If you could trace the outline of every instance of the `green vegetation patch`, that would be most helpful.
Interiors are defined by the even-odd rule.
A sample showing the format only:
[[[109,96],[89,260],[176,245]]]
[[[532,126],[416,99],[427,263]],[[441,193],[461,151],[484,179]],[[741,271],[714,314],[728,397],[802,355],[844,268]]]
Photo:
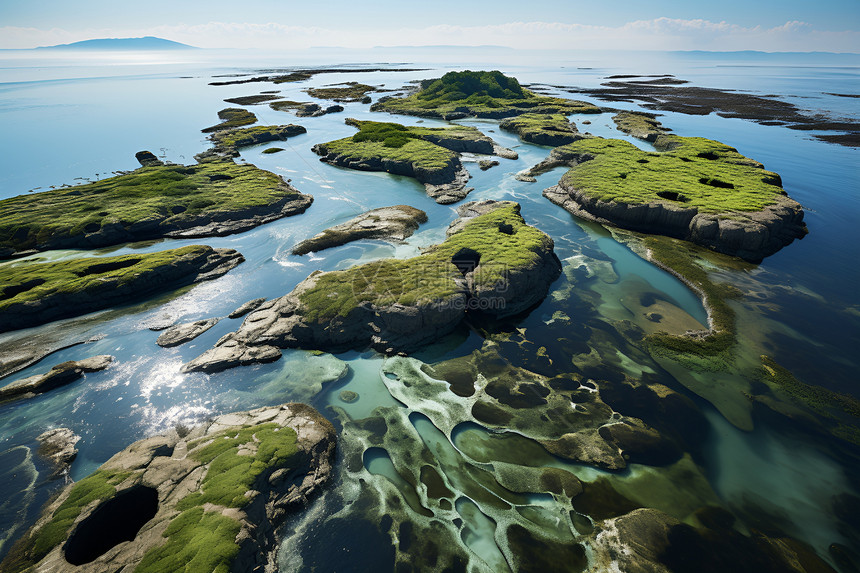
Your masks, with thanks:
[[[269,107],[274,110],[279,111],[294,109],[299,109],[311,102],[300,102],[289,100],[280,100],[269,103]]]
[[[655,354],[673,359],[696,371],[717,371],[726,369],[733,363],[732,348],[736,341],[735,313],[728,301],[742,297],[742,293],[734,286],[712,280],[707,270],[697,262],[696,247],[675,239],[654,235],[648,235],[641,238],[653,261],[663,268],[678,276],[700,293],[707,308],[710,321],[710,331],[702,336],[677,335],[662,333],[650,334],[646,339],[649,349]]]
[[[409,126],[388,122],[362,121],[347,118],[346,123],[359,129],[358,133],[351,137],[333,141],[321,145],[322,151],[343,156],[340,163],[360,163],[369,161],[376,162],[388,160],[399,162],[410,162],[415,169],[434,171],[447,168],[457,160],[457,153],[447,147],[461,148],[471,142],[484,145],[486,152],[492,152],[492,142],[477,129],[469,126],[456,126],[440,128]]]
[[[137,573],[158,573],[168,571],[192,573],[228,573],[233,560],[239,552],[239,545],[234,541],[241,528],[241,524],[235,520],[215,512],[205,512],[202,508],[198,507],[184,512],[172,520],[163,535],[169,539],[165,544],[146,553],[135,571]]]
[[[273,100],[279,99],[279,95],[269,94],[261,94],[257,95],[243,96],[232,98],[228,98],[223,101],[240,105],[254,105]]]
[[[21,250],[37,248],[42,244],[55,244],[66,238],[96,232],[106,225],[120,225],[126,229],[141,221],[158,220],[157,224],[177,228],[201,215],[235,212],[270,205],[296,193],[276,175],[249,165],[240,165],[221,161],[189,166],[173,165],[142,167],[129,173],[78,186],[24,195],[0,201],[0,246]]]
[[[210,252],[212,248],[205,246],[193,245],[182,248],[147,254],[100,258],[84,258],[66,261],[46,263],[32,263],[28,262],[5,265],[0,276],[0,313],[11,306],[48,298],[56,294],[81,292],[90,293],[95,297],[104,291],[105,285],[109,283],[111,289],[115,289],[146,276],[163,267],[184,258],[195,258]]]
[[[261,152],[264,154],[271,154],[278,153],[284,151],[284,148],[276,147],[272,147],[266,149]]]
[[[28,537],[24,537],[15,544],[4,562],[7,571],[14,573],[28,569],[42,559],[53,549],[65,541],[73,524],[85,507],[94,502],[109,500],[116,492],[116,486],[130,476],[131,472],[99,470],[74,485],[68,497],[59,507],[53,515],[51,520]]]
[[[350,122],[360,130],[354,136],[322,144],[322,148],[328,153],[334,153],[343,157],[346,163],[389,160],[397,162],[407,162],[412,164],[413,168],[433,171],[445,169],[457,160],[457,154],[421,138],[415,129],[394,123],[374,122]]]
[[[340,271],[326,273],[319,277],[314,287],[301,293],[299,298],[311,311],[305,316],[309,320],[324,321],[338,316],[345,317],[360,304],[367,303],[378,306],[388,306],[396,303],[413,306],[443,302],[463,289],[454,279],[462,279],[462,273],[452,261],[455,255],[466,249],[480,254],[479,265],[473,270],[476,289],[491,289],[506,278],[508,271],[530,267],[539,263],[541,255],[548,247],[549,238],[536,228],[527,225],[519,214],[519,206],[507,206],[477,217],[466,224],[462,230],[449,237],[442,243],[432,247],[420,256],[405,260],[382,260]]]
[[[561,178],[562,187],[575,189],[595,199],[607,202],[615,201],[630,204],[644,204],[652,202],[670,202],[686,208],[695,208],[704,213],[755,212],[775,203],[777,195],[785,195],[778,174],[763,169],[760,164],[743,156],[733,148],[710,139],[661,135],[654,146],[664,151],[658,153],[646,152],[626,141],[594,137],[583,139],[562,147],[559,151],[580,162]]]
[[[808,407],[829,421],[830,431],[836,436],[860,446],[860,400],[849,395],[837,393],[820,386],[807,384],[794,377],[791,372],[777,363],[771,357],[761,355],[762,366],[758,370],[758,379],[772,387],[778,387],[784,391],[795,401]]]
[[[242,526],[239,522],[216,511],[206,511],[203,506],[210,504],[223,507],[242,508],[253,499],[246,495],[264,472],[278,468],[294,469],[300,455],[296,443],[297,435],[294,430],[274,423],[229,429],[188,443],[189,455],[194,459],[209,466],[201,485],[202,492],[188,495],[177,504],[180,514],[173,519],[163,534],[168,540],[164,545],[148,551],[135,571],[139,573],[155,573],[163,571],[210,572],[228,572],[239,549],[236,538]]]
[[[516,133],[525,141],[533,143],[548,145],[562,145],[570,143],[581,137],[577,133],[576,127],[572,127],[567,117],[562,113],[554,114],[525,113],[505,120],[500,124],[499,128]]]
[[[189,443],[190,455],[199,462],[210,465],[202,484],[202,493],[191,494],[183,499],[177,506],[181,511],[208,503],[227,507],[243,508],[252,499],[245,495],[252,487],[259,476],[268,469],[288,466],[297,458],[296,432],[292,429],[272,423],[229,430]],[[247,444],[246,451],[242,451]]]
[[[220,123],[201,130],[203,133],[210,133],[250,125],[256,123],[257,119],[255,115],[251,112],[241,108],[226,108],[218,112],[218,117],[223,121]]]
[[[309,88],[305,91],[312,97],[320,99],[327,99],[339,102],[356,102],[364,100],[367,93],[377,91],[376,87],[356,82],[347,82],[338,86],[317,88]]]
[[[522,87],[515,78],[506,76],[498,71],[468,71],[450,72],[438,79],[423,81],[421,91],[404,98],[392,98],[374,104],[371,109],[377,111],[446,118],[471,116],[497,118],[514,116],[529,112],[542,113],[599,113],[599,108],[589,103],[552,97],[540,96]]]
[[[287,126],[256,126],[225,131],[217,132],[211,135],[210,138],[217,148],[226,149],[236,149],[247,146],[270,141],[283,140],[302,133],[306,133],[306,129],[300,126],[291,124]]]

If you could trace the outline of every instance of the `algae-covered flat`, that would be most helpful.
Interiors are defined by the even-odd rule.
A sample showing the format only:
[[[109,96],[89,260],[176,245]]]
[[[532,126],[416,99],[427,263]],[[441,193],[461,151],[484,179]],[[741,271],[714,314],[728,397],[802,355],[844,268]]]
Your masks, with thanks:
[[[530,176],[561,166],[572,166],[555,187],[544,190],[544,195],[570,212],[587,219],[637,231],[685,239],[721,252],[753,261],[761,260],[806,233],[801,206],[787,196],[776,173],[764,170],[761,164],[742,155],[735,149],[716,141],[702,138],[659,135],[653,143],[658,152],[646,152],[626,141],[591,137],[554,149],[549,158],[529,171]]]
[[[370,103],[370,99],[367,93],[379,91],[376,87],[356,82],[347,82],[342,84],[338,84],[317,88],[309,88],[305,91],[312,97],[320,99],[328,99],[342,103],[353,102]]]
[[[622,111],[611,117],[619,130],[632,136],[647,141],[652,142],[656,141],[657,137],[670,131],[661,124],[656,118],[655,114],[641,112],[627,111]]]
[[[238,165],[229,160],[192,165],[166,165],[142,167],[134,171],[88,184],[24,195],[0,201],[0,258],[8,258],[26,251],[68,248],[92,248],[165,237],[188,237],[219,236],[243,231],[279,218],[304,212],[313,200],[311,196],[301,194],[277,175],[250,165]]]
[[[310,406],[294,403],[222,415],[186,433],[171,432],[137,441],[108,460],[93,474],[64,488],[46,508],[37,523],[13,547],[0,567],[11,573],[26,571],[84,571],[104,573],[122,570],[143,573],[275,570],[278,538],[277,527],[290,515],[302,510],[329,479],[336,439],[333,425]]]
[[[506,76],[498,71],[468,71],[449,72],[440,78],[423,81],[418,92],[403,98],[384,98],[372,105],[371,110],[425,117],[435,117],[445,119],[458,119],[471,116],[483,118],[504,118],[529,113],[552,114],[599,113],[601,108],[586,102],[538,95],[522,87],[515,78]]]
[[[347,168],[369,171],[380,171],[413,177],[425,185],[428,194],[439,203],[452,203],[463,199],[471,189],[464,188],[470,176],[460,161],[458,153],[465,152],[499,155],[503,157],[516,158],[516,153],[500,146],[475,128],[467,126],[456,126],[441,128],[432,128],[384,122],[360,121],[349,118],[346,123],[359,129],[358,133],[351,137],[315,145],[313,151],[322,157],[322,161]]]
[[[195,159],[199,162],[222,161],[228,161],[240,155],[239,151],[241,148],[276,141],[285,141],[289,138],[306,133],[306,129],[302,126],[293,124],[286,125],[264,126],[255,126],[243,128],[237,128],[215,132],[208,136],[214,147],[195,155]],[[276,153],[267,149],[263,153]],[[269,148],[276,150],[284,150],[281,148]]]
[[[278,348],[296,347],[324,350],[373,347],[386,352],[411,351],[450,332],[468,316],[506,317],[527,310],[545,297],[551,283],[559,276],[561,267],[554,253],[552,239],[541,231],[526,224],[519,213],[519,205],[511,202],[484,201],[464,204],[457,211],[462,216],[449,227],[447,239],[416,257],[404,260],[386,259],[339,271],[313,273],[290,294],[265,303],[247,316],[238,332],[225,336],[216,346],[185,366],[186,371],[214,372],[243,364],[276,360],[281,356]]]
[[[206,246],[194,245],[155,253],[99,258],[89,257],[66,261],[44,263],[25,261],[5,264],[0,275],[0,332],[30,327],[49,322],[137,301],[152,295],[221,276],[244,260],[241,254],[231,249],[216,249]]]
[[[257,122],[257,118],[253,113],[241,108],[226,108],[218,112],[218,116],[223,122],[200,130],[205,133],[210,133],[253,124]]]
[[[501,129],[517,133],[523,141],[540,145],[553,146],[565,145],[582,138],[574,124],[570,122],[564,114],[551,114],[525,113],[521,115],[506,119],[499,124]]]

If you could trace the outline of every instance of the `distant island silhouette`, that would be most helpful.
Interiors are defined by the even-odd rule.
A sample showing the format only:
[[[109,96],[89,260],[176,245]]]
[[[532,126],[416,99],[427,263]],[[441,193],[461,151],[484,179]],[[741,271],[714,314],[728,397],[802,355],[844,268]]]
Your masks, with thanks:
[[[137,38],[114,38],[92,39],[72,43],[49,46],[43,46],[34,48],[40,50],[166,50],[199,49],[193,46],[157,37],[148,36]]]

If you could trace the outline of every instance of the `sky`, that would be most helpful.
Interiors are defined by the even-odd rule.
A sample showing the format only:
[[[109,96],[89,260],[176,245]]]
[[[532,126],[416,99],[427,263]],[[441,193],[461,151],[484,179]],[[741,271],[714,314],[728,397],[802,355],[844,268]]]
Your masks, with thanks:
[[[0,0],[0,48],[27,48],[73,42],[92,38],[156,36],[205,48],[244,48],[296,50],[315,47],[371,48],[377,46],[436,45],[496,45],[519,49],[686,50],[732,51],[736,50],[860,52],[860,0],[724,0],[703,2],[692,0],[492,0],[425,0],[417,3],[406,0],[328,0],[321,2],[286,0],[136,0]]]

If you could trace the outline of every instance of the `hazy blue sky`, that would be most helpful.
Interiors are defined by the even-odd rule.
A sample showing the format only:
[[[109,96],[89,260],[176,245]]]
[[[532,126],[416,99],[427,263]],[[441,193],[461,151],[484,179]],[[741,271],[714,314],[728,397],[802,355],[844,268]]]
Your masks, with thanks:
[[[410,2],[406,0],[359,1],[332,0],[320,2],[285,0],[209,0],[205,1],[153,0],[130,2],[115,0],[0,0],[0,47],[12,48],[71,42],[87,38],[155,35],[204,47],[297,48],[326,45],[369,47],[378,45],[491,44],[521,48],[672,49],[804,51],[815,50],[860,52],[860,0],[723,0],[706,2],[669,0],[574,1],[556,0],[497,0],[493,2],[453,0]]]

